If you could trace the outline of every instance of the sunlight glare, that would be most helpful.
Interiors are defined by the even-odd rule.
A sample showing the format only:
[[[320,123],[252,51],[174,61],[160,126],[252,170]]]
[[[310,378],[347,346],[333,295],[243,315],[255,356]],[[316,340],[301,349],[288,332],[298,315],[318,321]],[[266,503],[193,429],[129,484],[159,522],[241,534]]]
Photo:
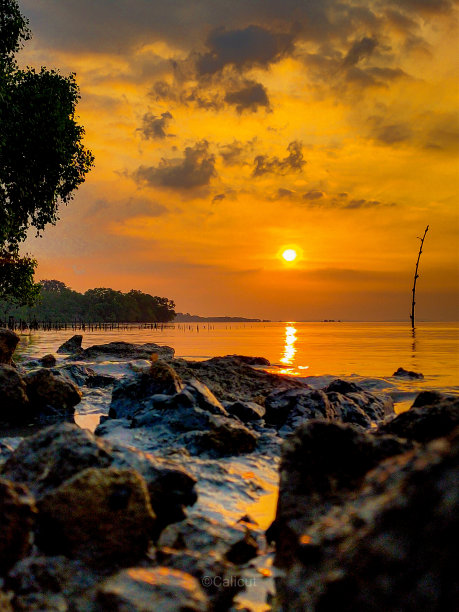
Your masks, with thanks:
[[[297,254],[295,250],[291,249],[287,249],[282,253],[282,257],[283,257],[285,261],[290,262],[294,261],[297,257]]]

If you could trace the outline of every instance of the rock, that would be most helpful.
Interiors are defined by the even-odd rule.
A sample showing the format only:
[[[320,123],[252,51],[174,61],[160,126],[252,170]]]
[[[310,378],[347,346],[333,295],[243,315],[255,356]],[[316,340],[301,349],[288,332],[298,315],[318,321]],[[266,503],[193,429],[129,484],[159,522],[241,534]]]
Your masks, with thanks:
[[[337,378],[332,381],[323,391],[327,393],[332,392],[339,393],[345,395],[352,393],[358,393],[364,391],[361,387],[354,383],[350,382]]]
[[[62,594],[56,593],[31,593],[33,594],[24,595],[15,597],[13,601],[15,612],[68,612],[69,608],[66,599]]]
[[[122,571],[108,579],[99,586],[97,598],[102,610],[109,612],[150,612],[154,610],[169,612],[206,612],[208,608],[208,600],[200,585],[195,578],[183,572],[164,567],[148,568],[130,568]]]
[[[438,439],[412,452],[386,460],[368,474],[359,496],[324,517],[304,536],[305,548],[312,546],[316,554],[296,563],[288,572],[285,580],[278,581],[280,600],[279,604],[289,610],[385,610],[395,612],[401,610],[456,610],[459,593],[455,574],[457,563],[457,517],[459,508],[458,473],[459,429],[447,439]]]
[[[203,451],[209,450],[217,452],[217,456],[227,456],[236,455],[253,452],[257,443],[257,435],[251,431],[242,424],[238,423],[231,419],[212,415],[209,419],[209,431],[203,432],[199,432],[201,435],[198,443]]]
[[[438,401],[431,405],[424,405],[425,398],[420,399],[421,406],[416,407],[415,405],[419,398],[419,395],[410,410],[400,414],[390,421],[382,425],[378,429],[378,434],[389,434],[423,443],[426,443],[434,439],[448,435],[459,425],[459,397],[452,398],[444,397],[440,400],[435,396]]]
[[[266,414],[265,415],[265,420],[267,424],[277,427],[287,426],[293,431],[298,425],[307,420],[321,418],[333,421],[336,417],[336,413],[331,404],[327,396],[321,390],[301,389],[294,388],[294,389],[275,391],[268,396],[265,401]]]
[[[150,370],[140,372],[124,377],[120,380],[115,382],[112,394],[112,398],[109,412],[109,416],[113,418],[125,418],[134,415],[143,404],[144,401],[150,398],[154,395],[173,395],[180,392],[183,386],[179,378],[173,368],[166,363],[159,360],[151,364]]]
[[[68,364],[53,370],[53,374],[58,375],[56,376],[62,375],[66,378],[77,385],[80,386],[86,385],[90,377],[95,376],[95,373],[93,369],[79,364]]]
[[[262,419],[265,415],[266,409],[255,402],[248,402],[239,401],[235,402],[227,402],[223,405],[229,414],[235,416],[243,422],[248,422]]]
[[[101,345],[94,345],[83,350],[81,354],[83,358],[90,359],[101,357],[112,357],[124,359],[150,359],[153,353],[163,359],[171,359],[174,355],[174,349],[167,346],[161,346],[153,343],[139,344],[135,344],[119,341],[121,342],[113,342]]]
[[[0,591],[0,610],[3,612],[13,612],[13,608],[11,604],[11,597],[7,594],[2,591]]]
[[[48,354],[39,359],[40,364],[44,367],[47,368],[51,368],[55,366],[56,366],[57,361],[55,356],[51,354]]]
[[[412,408],[425,406],[429,405],[429,406],[440,402],[446,399],[447,396],[441,393],[434,391],[421,391],[417,396],[412,404]]]
[[[47,494],[38,502],[39,516],[39,546],[45,551],[52,554],[60,553],[82,559],[91,564],[129,564],[139,560],[146,552],[152,535],[155,519],[150,503],[146,483],[139,473],[132,470],[120,470],[112,468],[89,468],[68,479],[56,489]]]
[[[22,378],[14,367],[7,365],[0,365],[0,422],[14,424],[29,422],[31,410],[26,391],[26,386]]]
[[[4,475],[14,481],[26,483],[39,499],[54,490],[67,480],[87,468],[106,468],[133,469],[139,472],[146,481],[151,503],[158,517],[156,525],[157,530],[172,522],[182,520],[185,516],[184,507],[196,503],[197,495],[195,490],[196,480],[187,470],[171,460],[159,458],[116,444],[111,444],[72,424],[65,423],[46,428],[24,440],[4,464]]]
[[[0,477],[0,574],[4,574],[15,562],[25,556],[31,545],[31,533],[34,526],[36,511],[35,502],[26,487]]]
[[[173,363],[174,368],[184,382],[188,382],[192,379],[196,379],[208,387],[213,394],[221,401],[235,402],[239,400],[252,402],[263,403],[263,399],[275,390],[294,388],[307,389],[308,385],[303,382],[277,374],[272,374],[260,369],[256,369],[245,363],[237,356],[228,356],[226,357],[217,357],[201,362],[186,361],[182,359],[175,359]]]
[[[89,376],[86,380],[86,385],[90,388],[105,388],[115,384],[117,379],[115,377],[108,375],[95,374]]]
[[[12,365],[12,360],[13,354],[15,350],[20,339],[18,335],[14,332],[4,328],[0,328],[0,364]]]
[[[11,455],[13,453],[13,449],[11,445],[7,443],[0,439],[0,473],[1,471],[1,467]]]
[[[38,413],[42,416],[54,416],[59,417],[72,416],[74,413],[74,406],[81,401],[81,394],[74,384],[55,375],[47,369],[42,369],[28,373],[24,379],[31,407],[34,413]]]
[[[360,486],[366,473],[387,457],[401,453],[411,448],[411,444],[391,436],[377,438],[356,429],[352,426],[320,420],[312,420],[299,427],[294,434],[283,443],[280,471],[280,481],[279,496],[275,521],[268,531],[267,537],[276,541],[276,559],[278,564],[287,565],[292,562],[293,556],[299,545],[301,536],[310,524],[329,510],[332,505],[341,501],[351,492]]]
[[[386,416],[393,413],[393,400],[388,396],[378,396],[366,391],[357,385],[340,379],[336,379],[323,389],[332,405],[338,420],[367,428],[371,427],[372,423],[380,421]]]
[[[218,364],[221,359],[228,359],[234,361],[238,361],[245,364],[253,366],[270,366],[271,364],[269,360],[263,357],[256,357],[233,354],[234,355],[228,355],[224,357],[218,357],[212,358],[207,362],[212,363],[214,359]]]
[[[396,377],[414,379],[423,379],[424,377],[422,373],[418,373],[413,371],[408,371],[401,367],[400,367],[393,373],[392,377]]]
[[[247,528],[244,538],[243,538],[232,545],[225,555],[227,560],[237,565],[243,565],[257,555],[259,547],[256,540]]]
[[[61,354],[64,353],[72,354],[81,352],[82,348],[82,342],[83,336],[78,334],[73,336],[65,342],[57,349],[57,353]]]

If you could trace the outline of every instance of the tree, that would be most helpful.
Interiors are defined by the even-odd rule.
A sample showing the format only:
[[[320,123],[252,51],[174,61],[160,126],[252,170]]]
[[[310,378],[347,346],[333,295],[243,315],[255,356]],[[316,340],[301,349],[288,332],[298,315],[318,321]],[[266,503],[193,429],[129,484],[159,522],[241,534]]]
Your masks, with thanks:
[[[22,282],[26,297],[33,298],[36,288],[32,280],[36,262],[31,258],[19,257],[19,245],[25,240],[29,227],[35,228],[39,236],[47,224],[55,224],[58,219],[58,207],[61,202],[67,205],[93,165],[94,159],[90,151],[86,150],[82,143],[84,129],[76,122],[75,115],[76,104],[80,97],[74,74],[64,77],[54,70],[19,69],[14,55],[30,37],[27,21],[21,14],[16,0],[0,0],[0,257],[4,264],[0,272],[4,272],[11,266],[8,276]],[[22,275],[13,271],[22,265]],[[33,293],[26,292],[28,286]]]

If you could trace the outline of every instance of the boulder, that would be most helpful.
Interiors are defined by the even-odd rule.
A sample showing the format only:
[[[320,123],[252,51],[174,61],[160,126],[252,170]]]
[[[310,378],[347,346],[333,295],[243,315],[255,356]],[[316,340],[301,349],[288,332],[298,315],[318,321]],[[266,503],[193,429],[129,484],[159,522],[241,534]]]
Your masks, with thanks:
[[[293,389],[275,391],[268,396],[265,401],[265,422],[269,425],[280,427],[286,426],[292,431],[303,422],[312,419],[322,418],[333,421],[336,417],[336,413],[331,404],[326,394],[320,390],[302,389],[295,388]]]
[[[236,401],[238,402],[225,402],[224,406],[229,414],[236,417],[245,423],[262,419],[265,416],[266,408],[257,403],[253,402]]]
[[[152,363],[149,371],[143,371],[125,377],[115,382],[112,394],[112,398],[110,406],[109,416],[113,418],[125,418],[133,415],[143,403],[154,395],[173,395],[180,392],[183,386],[178,376],[171,366],[162,361],[158,360]]]
[[[193,505],[197,498],[195,487],[197,481],[187,470],[171,460],[159,458],[118,444],[111,444],[95,436],[88,431],[68,423],[64,423],[46,428],[24,440],[6,461],[3,471],[5,476],[16,482],[26,483],[39,499],[55,489],[71,477],[88,468],[107,468],[132,469],[138,471],[146,481],[151,503],[157,516],[156,528],[161,529],[164,525],[181,520],[185,517],[184,507]]]
[[[174,355],[174,349],[167,346],[161,346],[153,343],[139,344],[134,344],[120,341],[118,342],[113,342],[101,345],[94,345],[82,351],[81,356],[86,359],[94,359],[100,357],[112,357],[120,359],[150,359],[153,354],[163,359],[171,359]]]
[[[415,451],[385,460],[368,474],[358,495],[348,499],[342,507],[334,509],[304,533],[301,554],[284,578],[277,581],[279,605],[288,610],[314,610],[320,612],[330,610],[383,610],[393,612],[404,610],[456,610],[459,593],[455,575],[457,563],[457,518],[459,507],[458,469],[459,429],[448,438],[438,439]]]
[[[66,365],[53,369],[53,374],[58,376],[62,376],[75,384],[79,386],[85,385],[90,377],[95,376],[95,373],[93,369],[79,364],[66,364]]]
[[[377,396],[367,391],[353,383],[339,379],[336,379],[323,389],[334,408],[337,418],[343,422],[361,426],[365,428],[371,427],[373,423],[380,421],[390,414],[393,414],[393,401],[389,396],[381,395]]]
[[[12,360],[13,354],[15,350],[20,339],[18,335],[14,332],[4,328],[0,328],[0,364],[12,365]]]
[[[245,564],[257,555],[259,548],[258,543],[248,528],[243,538],[234,543],[226,553],[226,559],[231,562],[237,565],[241,565]]]
[[[211,415],[209,419],[209,430],[204,432],[199,432],[200,435],[198,445],[205,451],[209,450],[215,452],[219,456],[227,456],[236,455],[253,452],[256,447],[258,436],[242,424],[225,417]]]
[[[52,554],[61,553],[67,556],[79,558],[91,564],[121,564],[126,565],[138,561],[147,551],[154,525],[155,517],[150,504],[147,487],[143,478],[135,471],[110,468],[88,468],[67,480],[61,485],[41,498],[38,503],[39,539],[38,543],[41,549]]]
[[[62,353],[73,354],[81,352],[82,348],[82,342],[83,336],[78,334],[73,336],[65,342],[57,349],[57,353],[62,354]]]
[[[459,397],[448,397],[444,396],[435,403],[431,405],[424,405],[425,397],[419,400],[419,395],[410,410],[400,414],[390,421],[382,425],[378,429],[378,434],[389,434],[423,443],[426,443],[434,439],[448,435],[459,425]]]
[[[57,362],[56,357],[52,354],[48,354],[39,359],[40,364],[44,367],[46,368],[50,368],[55,367]]]
[[[413,379],[423,379],[424,377],[422,373],[418,373],[413,371],[405,370],[404,368],[400,367],[391,375],[394,377]]]
[[[60,417],[71,416],[74,414],[74,406],[81,401],[81,393],[73,383],[55,375],[47,369],[43,368],[27,374],[24,379],[26,386],[27,393],[33,412],[46,416],[56,416]]]
[[[24,380],[14,367],[7,365],[0,365],[0,422],[14,424],[27,422],[30,417],[31,409]]]
[[[387,457],[399,454],[411,448],[412,444],[392,436],[376,438],[349,425],[321,420],[312,420],[299,427],[293,435],[284,442],[282,449],[279,495],[275,521],[268,531],[268,538],[277,542],[276,559],[278,564],[287,565],[292,562],[294,553],[300,543],[301,536],[312,523],[329,510],[332,505],[340,502],[352,491],[360,487],[366,473]]]
[[[86,385],[90,388],[105,388],[115,384],[114,383],[118,380],[114,377],[109,375],[95,374],[89,376],[86,380]]]
[[[0,575],[4,574],[17,561],[26,555],[31,545],[31,534],[35,521],[36,509],[34,500],[25,486],[0,478]]]
[[[150,612],[154,610],[161,610],[165,612],[206,612],[208,608],[208,600],[201,586],[196,579],[190,575],[180,571],[164,567],[157,567],[153,568],[131,568],[124,570],[109,578],[99,586],[97,598],[101,610],[109,612]]]

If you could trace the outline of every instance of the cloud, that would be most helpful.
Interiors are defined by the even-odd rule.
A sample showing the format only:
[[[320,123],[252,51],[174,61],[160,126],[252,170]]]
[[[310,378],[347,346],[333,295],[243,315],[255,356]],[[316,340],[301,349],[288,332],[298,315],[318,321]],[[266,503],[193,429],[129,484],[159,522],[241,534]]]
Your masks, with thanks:
[[[252,139],[252,140],[245,142],[235,140],[231,143],[219,146],[219,153],[225,165],[231,166],[240,165],[245,165],[247,162],[247,157],[253,150],[256,138]]]
[[[160,117],[154,115],[150,112],[148,112],[143,116],[142,125],[139,129],[144,139],[163,139],[171,135],[166,134],[166,130],[168,123],[173,117],[171,113],[169,112],[162,113]]]
[[[255,166],[251,175],[255,177],[270,173],[284,175],[293,172],[301,172],[306,163],[302,151],[302,144],[298,141],[292,141],[287,148],[289,155],[282,160],[275,156],[271,158],[265,155],[260,155],[255,158],[254,162]]]
[[[311,201],[320,199],[324,197],[324,193],[322,191],[316,190],[311,190],[309,191],[303,195],[303,199]]]
[[[215,156],[209,153],[209,146],[207,140],[201,140],[192,147],[185,147],[183,158],[179,159],[162,159],[159,165],[147,167],[142,165],[133,173],[132,177],[136,182],[154,186],[188,190],[198,187],[202,187],[210,184],[211,179],[217,176],[215,168]]]
[[[259,105],[269,109],[269,100],[266,89],[262,84],[250,80],[246,80],[242,88],[236,91],[228,92],[225,97],[225,101],[229,104],[235,105],[238,113],[242,113],[244,110],[248,110],[252,112],[257,112]]]
[[[449,14],[454,9],[454,5],[457,4],[456,0],[388,0],[390,4],[396,5],[400,9],[405,12],[410,12],[419,13],[431,16],[437,14]]]
[[[215,203],[221,201],[226,198],[226,195],[222,193],[215,195],[212,199],[212,203]]]
[[[214,29],[207,38],[206,45],[209,51],[196,57],[196,68],[199,75],[210,75],[222,70],[225,66],[230,65],[238,69],[249,68],[256,66],[266,67],[271,63],[278,61],[286,54],[293,50],[293,35],[286,33],[276,33],[255,24],[242,29],[227,30],[222,27]]]
[[[403,142],[409,140],[412,135],[412,130],[408,125],[401,123],[396,124],[385,124],[375,127],[372,131],[372,135],[375,139],[384,144],[391,145]]]
[[[353,66],[363,59],[371,56],[373,52],[378,45],[378,41],[374,38],[365,37],[354,42],[344,59],[344,66]]]

